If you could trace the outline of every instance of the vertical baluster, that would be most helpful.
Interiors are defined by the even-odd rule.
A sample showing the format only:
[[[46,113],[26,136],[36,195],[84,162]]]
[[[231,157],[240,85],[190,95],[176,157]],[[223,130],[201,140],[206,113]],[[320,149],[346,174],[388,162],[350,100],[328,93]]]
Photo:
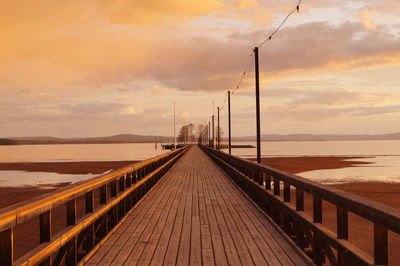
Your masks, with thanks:
[[[49,210],[39,215],[39,225],[40,239],[40,243],[46,242],[50,242],[51,236],[51,210]]]
[[[127,174],[125,179],[126,187],[131,187],[132,183],[132,172],[128,173]]]
[[[337,206],[337,238],[340,239],[348,239],[348,214],[347,210],[338,205]]]
[[[285,181],[284,182],[284,202],[290,202],[291,198],[290,200],[291,197],[289,196],[291,196],[290,191],[290,184]]]
[[[77,263],[77,237],[75,237],[69,242],[68,246],[69,244],[68,250],[66,256],[66,265],[76,265]],[[76,224],[76,199],[73,199],[69,201],[68,200],[66,209],[67,213],[67,226],[71,226]]]
[[[106,204],[107,202],[107,186],[106,184],[100,187],[100,204]]]
[[[266,174],[266,178],[265,183],[266,181],[265,186],[266,190],[271,190],[271,176],[268,174]]]
[[[280,195],[280,179],[276,177],[274,177],[274,195]]]
[[[110,190],[111,194],[111,197],[116,197],[117,193],[117,180],[114,179],[114,180],[110,182],[111,188],[111,192]]]
[[[388,263],[388,231],[385,227],[380,224],[374,223],[374,263],[378,265],[387,265]]]
[[[85,193],[85,210],[86,214],[95,212],[94,211],[94,195],[93,191],[88,191],[90,192]]]
[[[296,187],[296,211],[304,211],[304,193],[303,189]],[[305,248],[305,240],[304,233],[301,228],[301,227],[297,226],[299,227],[295,228],[296,232],[296,241],[298,245],[302,248]]]
[[[76,224],[76,200],[75,198],[67,202],[67,209],[66,207],[67,215],[67,226],[74,225]]]
[[[0,232],[0,259],[1,265],[7,266],[11,266],[13,263],[14,256],[14,252],[13,247],[14,249],[13,242],[13,228],[10,228]]]
[[[313,236],[314,248],[314,262],[318,265],[322,265],[325,261],[325,256],[322,249],[322,246],[318,238],[318,235],[314,232]],[[313,196],[313,222],[316,223],[322,223],[322,199],[319,195],[314,193]]]
[[[296,211],[304,211],[304,193],[303,189],[296,187]]]
[[[340,239],[348,239],[348,214],[347,210],[342,207],[338,205],[337,206],[337,238]],[[341,249],[338,249],[338,262],[341,266],[346,264],[346,258],[345,251]]]
[[[119,190],[120,192],[125,191],[125,181],[126,175],[122,176],[119,178]]]

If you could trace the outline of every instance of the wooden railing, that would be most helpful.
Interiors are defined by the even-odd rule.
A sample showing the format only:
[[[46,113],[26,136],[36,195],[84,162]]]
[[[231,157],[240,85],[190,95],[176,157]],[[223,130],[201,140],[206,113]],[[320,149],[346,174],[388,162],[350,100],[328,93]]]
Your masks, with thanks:
[[[207,152],[210,156],[271,218],[310,256],[317,265],[325,264],[327,258],[331,265],[388,265],[388,230],[400,234],[400,210],[388,206],[347,192],[320,184],[295,175],[290,174],[227,154],[202,145],[203,150]],[[349,233],[348,218],[349,213],[355,214],[373,223],[373,241],[374,252],[373,256],[366,253],[348,240]],[[336,205],[336,233],[329,229],[322,223],[323,213],[323,200]],[[304,192],[312,194],[312,216],[304,211]],[[291,197],[292,187],[295,191],[295,201]]]
[[[131,165],[91,179],[85,182],[70,186],[63,189],[8,208],[0,211],[0,265],[59,265],[63,263],[67,265],[75,265],[85,260],[88,254],[93,254],[98,247],[106,240],[126,216],[143,197],[160,179],[177,160],[186,152],[189,146]],[[32,219],[39,219],[40,244],[35,248],[18,259],[14,262],[14,236],[13,232],[15,227]],[[52,234],[52,224],[59,218],[51,215],[55,208],[65,206],[67,227],[62,231],[56,234]],[[84,209],[85,215],[77,220],[77,201],[79,197],[84,197],[85,204]],[[97,209],[95,205],[95,199],[99,200]]]

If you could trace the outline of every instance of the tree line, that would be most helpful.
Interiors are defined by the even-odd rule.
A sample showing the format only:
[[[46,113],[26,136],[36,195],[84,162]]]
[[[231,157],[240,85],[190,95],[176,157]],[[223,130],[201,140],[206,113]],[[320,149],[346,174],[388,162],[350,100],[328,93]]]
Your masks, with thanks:
[[[200,124],[196,126],[195,124],[191,123],[181,127],[177,139],[178,142],[185,143],[193,143],[195,142],[204,144],[208,143],[209,135],[209,128],[207,124]],[[218,127],[215,127],[215,141],[217,141],[217,137]],[[220,136],[222,142],[222,140],[223,132],[221,128],[219,130],[220,132]],[[212,131],[211,129],[211,134],[210,139],[212,139]]]

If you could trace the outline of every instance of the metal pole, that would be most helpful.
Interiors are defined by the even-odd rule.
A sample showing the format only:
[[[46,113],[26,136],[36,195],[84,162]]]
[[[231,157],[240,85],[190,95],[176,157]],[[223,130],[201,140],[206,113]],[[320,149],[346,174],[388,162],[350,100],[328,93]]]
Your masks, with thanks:
[[[215,132],[214,128],[215,130],[214,125],[214,115],[212,115],[212,146],[211,144],[212,148],[214,148],[215,136]]]
[[[176,149],[176,119],[175,104],[175,100],[174,102],[174,149]]]
[[[255,73],[256,93],[256,121],[257,141],[257,163],[261,163],[261,149],[260,130],[260,104],[259,85],[259,62],[258,51],[258,47],[254,47],[255,65]]]
[[[208,123],[208,145],[211,146],[211,134],[210,121]]]
[[[217,135],[217,148],[219,151],[220,147],[220,109],[221,108],[217,107],[218,115],[218,120]]]
[[[229,139],[228,147],[229,149],[229,154],[231,154],[231,114],[230,97],[231,93],[232,92],[228,91],[228,123]]]

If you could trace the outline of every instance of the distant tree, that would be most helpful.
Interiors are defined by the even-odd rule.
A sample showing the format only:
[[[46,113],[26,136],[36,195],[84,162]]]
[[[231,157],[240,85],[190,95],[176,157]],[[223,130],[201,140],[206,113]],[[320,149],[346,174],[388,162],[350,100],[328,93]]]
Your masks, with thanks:
[[[186,125],[182,126],[179,132],[178,138],[178,142],[189,143],[189,142],[193,142],[195,141],[195,137],[194,133],[195,125],[191,123],[191,124]]]
[[[205,125],[201,124],[197,126],[196,134],[198,139],[198,143],[202,144],[207,143],[208,139],[208,125]]]

